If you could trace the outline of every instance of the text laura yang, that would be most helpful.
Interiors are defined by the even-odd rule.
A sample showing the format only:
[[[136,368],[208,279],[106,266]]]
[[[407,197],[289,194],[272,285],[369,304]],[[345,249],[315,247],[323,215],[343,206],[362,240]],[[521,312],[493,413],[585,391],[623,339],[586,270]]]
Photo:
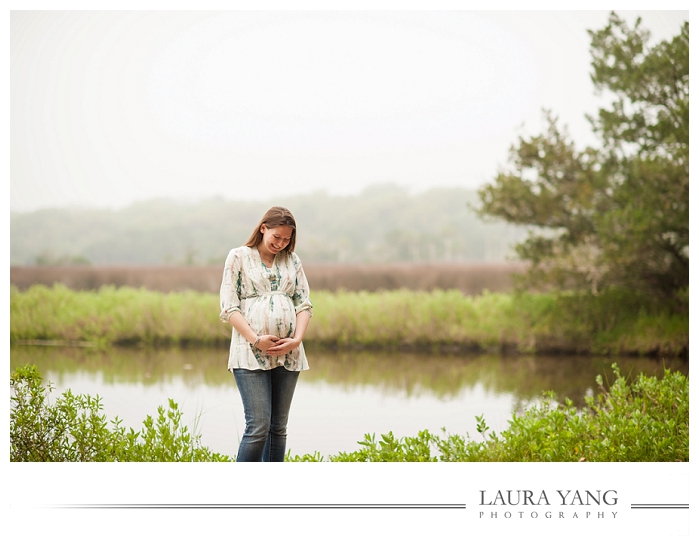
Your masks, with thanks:
[[[499,490],[492,492],[485,490],[480,490],[480,506],[494,506],[498,505],[507,506],[549,506],[553,505],[570,506],[617,506],[618,499],[617,492],[613,490],[556,490],[548,492],[544,490],[535,491],[531,490]]]

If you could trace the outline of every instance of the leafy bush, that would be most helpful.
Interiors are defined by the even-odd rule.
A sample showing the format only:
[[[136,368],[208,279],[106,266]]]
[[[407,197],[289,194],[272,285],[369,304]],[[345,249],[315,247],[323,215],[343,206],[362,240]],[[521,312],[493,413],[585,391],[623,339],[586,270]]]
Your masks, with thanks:
[[[586,406],[578,410],[569,399],[559,405],[551,392],[543,403],[512,417],[509,428],[498,435],[490,432],[482,416],[476,417],[478,431],[485,439],[480,441],[454,434],[435,435],[426,430],[416,436],[396,439],[391,431],[377,442],[374,435],[366,435],[359,450],[350,453],[342,452],[327,459],[332,462],[401,462],[530,461],[547,462],[570,461],[689,461],[689,383],[687,377],[678,372],[666,371],[662,379],[641,375],[630,385],[621,375],[617,366],[613,365],[615,382],[605,391],[602,377],[597,378],[601,393],[586,398]],[[200,436],[191,434],[181,423],[182,413],[171,399],[168,410],[159,406],[157,419],[147,416],[140,432],[126,431],[116,417],[109,425],[98,396],[74,395],[68,390],[52,403],[47,398],[53,386],[42,387],[40,375],[34,366],[24,366],[11,374],[10,461],[232,461],[229,457],[216,453],[201,445]],[[325,458],[317,452],[298,456],[287,454],[287,462],[322,462]]]
[[[596,378],[602,392],[596,397],[588,397],[584,409],[577,409],[569,399],[563,404],[556,404],[554,394],[550,393],[544,403],[529,409],[520,416],[514,415],[507,430],[498,435],[491,433],[486,437],[488,427],[482,417],[477,417],[477,429],[485,438],[479,442],[457,435],[446,434],[441,437],[424,430],[415,437],[394,438],[393,433],[383,434],[377,444],[374,436],[366,435],[359,450],[328,457],[330,462],[397,462],[431,461],[530,462],[592,461],[619,462],[644,461],[689,461],[689,382],[683,374],[666,372],[662,379],[640,375],[630,386],[620,374],[617,366],[613,365],[615,380],[609,391],[604,391],[602,377]],[[324,461],[318,453],[312,455],[296,456],[288,455],[288,461]]]
[[[54,390],[52,385],[42,386],[42,379],[35,366],[23,366],[11,374],[10,461],[84,462],[89,461],[156,461],[161,462],[184,461],[231,461],[228,457],[211,451],[200,444],[200,436],[190,434],[187,427],[181,424],[182,413],[175,402],[170,399],[168,409],[159,406],[157,419],[147,416],[139,433],[131,429],[127,432],[117,417],[110,424],[101,412],[103,407],[99,396],[75,395],[68,389],[51,404],[48,396]]]

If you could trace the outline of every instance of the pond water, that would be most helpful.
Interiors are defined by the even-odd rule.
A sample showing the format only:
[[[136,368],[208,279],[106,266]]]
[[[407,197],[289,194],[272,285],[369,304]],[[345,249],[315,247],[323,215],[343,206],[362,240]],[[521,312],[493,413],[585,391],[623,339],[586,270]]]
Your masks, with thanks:
[[[554,391],[560,400],[566,397],[582,406],[585,396],[597,393],[596,375],[612,380],[611,364],[617,361],[623,374],[632,378],[642,372],[648,375],[662,375],[663,366],[689,374],[687,361],[622,357],[610,358],[567,356],[444,355],[382,352],[329,352],[306,348],[311,369],[301,373],[291,410],[287,448],[295,455],[318,452],[325,456],[358,449],[365,433],[383,434],[391,431],[398,437],[415,435],[423,429],[482,438],[476,429],[476,416],[483,415],[491,430],[497,432],[507,428],[511,415],[538,401],[544,391]],[[25,364],[36,364],[45,381],[55,384],[54,397],[69,388],[74,392],[101,396],[107,418],[119,417],[125,426],[140,430],[144,417],[157,415],[157,406],[167,406],[168,399],[175,400],[184,414],[184,423],[201,435],[202,443],[217,452],[235,456],[244,428],[243,409],[233,377],[226,369],[227,349],[174,349],[160,350],[114,349],[102,351],[89,348],[12,346],[10,356],[12,369]]]

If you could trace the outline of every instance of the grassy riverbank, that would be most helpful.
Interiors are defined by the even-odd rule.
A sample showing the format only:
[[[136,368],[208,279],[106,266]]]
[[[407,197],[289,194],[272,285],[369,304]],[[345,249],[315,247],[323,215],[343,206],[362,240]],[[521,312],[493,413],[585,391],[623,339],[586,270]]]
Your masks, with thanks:
[[[637,296],[617,291],[598,296],[560,293],[533,294],[485,293],[474,298],[455,291],[424,292],[397,290],[381,292],[313,292],[314,316],[305,339],[307,343],[328,347],[377,348],[440,351],[511,351],[525,353],[551,353],[628,354],[674,356],[688,353],[689,321],[688,312],[645,302]],[[227,345],[230,339],[230,328],[218,321],[218,295],[188,291],[163,293],[143,289],[104,287],[96,291],[75,291],[60,285],[49,287],[37,285],[22,292],[11,286],[10,339],[12,343],[50,342],[75,344],[160,346],[167,345]]]
[[[599,395],[587,397],[583,408],[579,409],[569,401],[558,405],[553,394],[547,402],[512,417],[508,429],[499,434],[487,434],[488,426],[480,416],[476,418],[484,440],[478,441],[454,434],[436,435],[424,430],[416,436],[397,439],[389,432],[378,441],[367,435],[357,451],[329,456],[327,460],[319,454],[287,455],[287,461],[373,462],[392,461],[512,462],[523,461],[689,461],[689,385],[687,377],[678,372],[666,372],[663,378],[639,376],[629,384],[614,365],[615,381],[608,391],[603,386],[602,379],[598,377]],[[157,419],[147,416],[140,431],[126,430],[115,417],[110,423],[103,413],[99,396],[75,395],[68,391],[51,402],[47,396],[50,389],[43,386],[41,377],[35,367],[25,366],[11,374],[10,461],[232,461],[232,457],[216,453],[201,445],[199,436],[181,423],[182,414],[172,399],[168,409],[159,408]]]

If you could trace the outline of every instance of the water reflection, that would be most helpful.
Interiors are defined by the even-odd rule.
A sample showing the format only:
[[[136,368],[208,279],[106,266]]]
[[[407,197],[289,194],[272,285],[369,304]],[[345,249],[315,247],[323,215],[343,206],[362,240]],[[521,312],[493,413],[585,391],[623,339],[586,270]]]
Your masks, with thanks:
[[[364,433],[384,433],[391,430],[398,436],[414,435],[423,428],[438,433],[443,426],[450,432],[478,438],[474,416],[483,414],[493,431],[505,429],[513,411],[519,411],[550,389],[562,400],[565,396],[581,406],[585,396],[596,392],[595,377],[599,374],[611,381],[611,363],[616,361],[625,376],[662,374],[663,366],[689,374],[687,362],[636,358],[546,357],[488,355],[438,355],[368,352],[324,352],[307,348],[312,370],[302,373],[292,408],[289,447],[294,454],[318,451],[324,454],[355,450]],[[139,429],[143,419],[172,398],[180,404],[191,426],[200,430],[204,444],[219,452],[234,454],[244,426],[242,408],[232,376],[226,369],[227,353],[225,349],[178,349],[156,350],[118,349],[99,351],[94,349],[16,346],[11,348],[11,367],[34,363],[46,380],[54,383],[59,392],[69,388],[75,393],[99,394],[103,400],[105,413],[110,417],[118,415],[127,427]]]

